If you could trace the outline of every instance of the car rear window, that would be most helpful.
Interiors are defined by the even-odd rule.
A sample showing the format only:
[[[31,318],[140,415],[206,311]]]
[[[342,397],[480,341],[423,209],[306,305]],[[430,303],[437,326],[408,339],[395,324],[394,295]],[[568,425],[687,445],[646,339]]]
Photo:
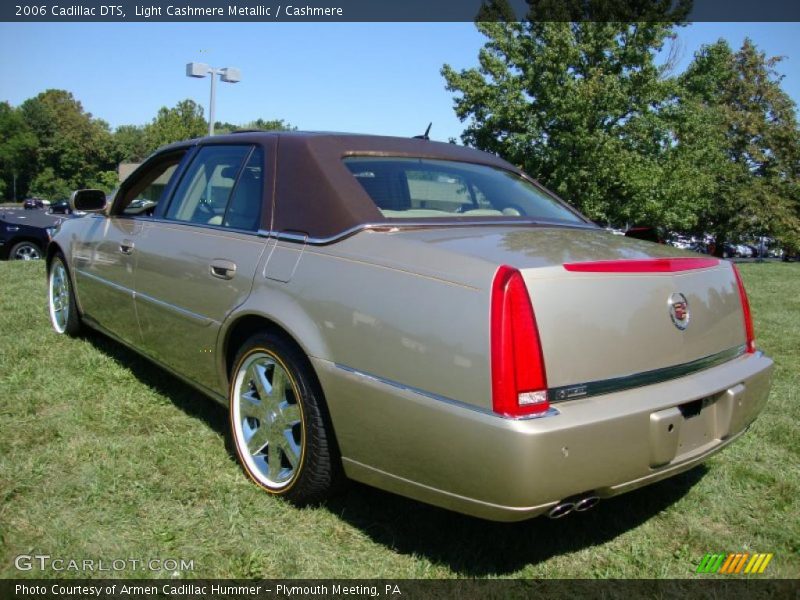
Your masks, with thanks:
[[[385,217],[395,219],[414,219],[466,217],[505,218],[521,217],[527,219],[584,223],[582,219],[550,194],[511,172],[486,165],[429,159],[374,157],[346,157],[344,163]]]

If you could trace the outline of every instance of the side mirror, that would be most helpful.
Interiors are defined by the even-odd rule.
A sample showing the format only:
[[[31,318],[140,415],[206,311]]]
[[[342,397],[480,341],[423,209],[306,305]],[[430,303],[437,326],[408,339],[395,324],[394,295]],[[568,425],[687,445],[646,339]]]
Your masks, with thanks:
[[[96,212],[102,211],[106,205],[106,194],[102,190],[92,189],[75,190],[70,199],[70,206],[73,211]]]

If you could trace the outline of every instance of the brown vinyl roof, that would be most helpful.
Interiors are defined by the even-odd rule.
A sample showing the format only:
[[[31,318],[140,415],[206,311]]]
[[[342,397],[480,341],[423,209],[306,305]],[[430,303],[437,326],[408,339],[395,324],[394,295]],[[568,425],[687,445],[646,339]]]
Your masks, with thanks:
[[[267,185],[273,184],[271,231],[278,233],[308,234],[309,238],[323,239],[332,238],[366,223],[392,223],[392,219],[385,218],[341,160],[348,156],[389,156],[440,159],[491,165],[519,173],[520,171],[505,161],[490,154],[457,145],[418,139],[338,133],[292,132],[244,132],[193,140],[194,144],[211,144],[252,143],[264,146],[268,156],[277,136],[274,176],[265,178]],[[266,199],[270,203],[271,190],[267,190]],[[272,171],[271,166],[267,164],[267,172]]]

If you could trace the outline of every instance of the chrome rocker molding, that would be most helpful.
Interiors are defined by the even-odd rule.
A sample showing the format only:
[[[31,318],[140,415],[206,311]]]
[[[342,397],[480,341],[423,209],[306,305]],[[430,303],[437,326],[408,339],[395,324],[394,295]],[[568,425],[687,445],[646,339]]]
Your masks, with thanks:
[[[213,325],[214,324],[219,325],[220,323],[213,319],[160,300],[153,297],[120,285],[88,272],[83,270],[76,269],[76,273],[108,286],[131,296],[131,298],[146,301],[150,303],[175,312],[190,320],[195,321],[205,326]]]
[[[88,278],[112,288],[116,290],[124,293],[129,294],[133,297],[133,290],[110,281],[104,278],[98,276],[92,273],[85,271],[81,269],[75,269],[76,275],[80,275]]]

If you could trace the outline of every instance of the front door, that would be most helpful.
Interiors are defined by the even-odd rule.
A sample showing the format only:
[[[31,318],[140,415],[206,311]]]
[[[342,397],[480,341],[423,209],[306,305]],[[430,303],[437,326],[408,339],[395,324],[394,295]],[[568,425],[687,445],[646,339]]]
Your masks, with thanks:
[[[160,201],[183,155],[182,150],[148,162],[139,169],[124,183],[108,211],[109,215],[90,215],[84,218],[92,220],[87,236],[76,244],[73,258],[82,311],[89,318],[106,330],[126,342],[137,346],[141,340],[134,302],[136,255],[136,244],[143,229],[142,221],[152,214]]]
[[[134,264],[131,248],[138,233],[141,229],[138,223],[128,218],[93,216],[85,217],[92,220],[87,235],[74,245],[73,260],[77,286],[80,291],[81,309],[85,316],[128,343],[135,343],[140,339],[133,301]]]

